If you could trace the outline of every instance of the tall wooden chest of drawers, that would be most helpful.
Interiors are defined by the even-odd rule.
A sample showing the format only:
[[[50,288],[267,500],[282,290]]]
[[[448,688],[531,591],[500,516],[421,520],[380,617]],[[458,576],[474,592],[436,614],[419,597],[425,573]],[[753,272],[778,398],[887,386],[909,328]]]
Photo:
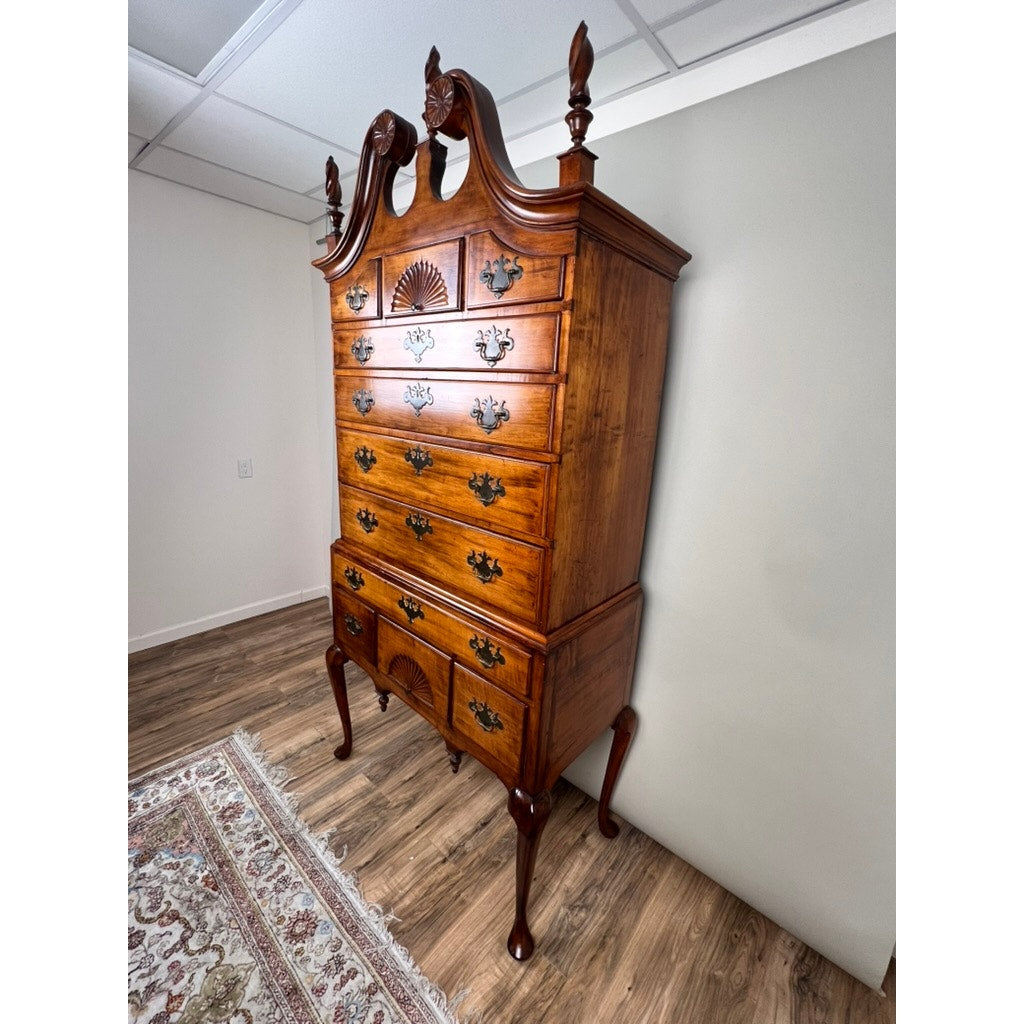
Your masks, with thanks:
[[[326,658],[345,734],[335,756],[347,758],[353,747],[343,664],[353,660],[372,677],[383,710],[393,693],[427,720],[443,738],[453,771],[466,751],[496,774],[509,790],[508,808],[517,830],[517,889],[509,952],[523,960],[534,950],[526,913],[538,842],[551,807],[550,789],[562,771],[605,729],[614,728],[612,751],[599,806],[599,827],[609,837],[619,831],[608,815],[609,797],[637,720],[628,703],[642,604],[638,581],[660,404],[673,283],[688,254],[599,192],[593,185],[593,156],[585,147],[592,51],[582,24],[570,51],[570,149],[560,157],[560,186],[536,191],[521,185],[508,162],[493,101],[487,90],[461,69],[441,73],[436,49],[426,65],[425,141],[418,143],[414,125],[385,109],[366,135],[347,227],[342,233],[337,168],[327,161],[328,252],[315,263],[329,283],[334,347],[340,534],[331,551],[334,637]],[[469,140],[469,171],[455,195],[442,199],[445,150],[437,135]],[[390,195],[397,170],[414,162],[417,189],[409,209],[397,216]]]

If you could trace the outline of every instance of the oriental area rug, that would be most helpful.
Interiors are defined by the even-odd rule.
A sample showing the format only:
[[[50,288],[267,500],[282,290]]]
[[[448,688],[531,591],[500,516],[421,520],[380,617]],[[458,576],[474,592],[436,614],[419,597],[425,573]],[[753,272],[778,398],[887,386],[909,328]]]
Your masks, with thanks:
[[[315,837],[297,816],[294,798],[283,791],[284,773],[265,762],[254,737],[241,732],[129,782],[129,855],[128,986],[129,1022],[152,1024],[458,1024],[442,993],[428,982],[390,934],[383,914],[363,900],[353,878],[341,871],[324,837]]]

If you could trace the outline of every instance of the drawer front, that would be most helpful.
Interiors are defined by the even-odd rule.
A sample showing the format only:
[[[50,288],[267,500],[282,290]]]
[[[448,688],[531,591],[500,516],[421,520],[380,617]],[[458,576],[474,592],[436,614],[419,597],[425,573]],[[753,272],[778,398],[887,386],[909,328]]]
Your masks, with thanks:
[[[385,317],[404,316],[459,309],[461,305],[461,266],[462,238],[399,253],[386,255],[382,258],[382,287]]]
[[[545,464],[528,462],[432,444],[422,444],[342,428],[338,433],[338,457],[339,477],[342,483],[376,492],[403,501],[449,511],[460,518],[469,518],[497,531],[511,529],[542,536],[544,525],[544,502],[550,468]]]
[[[459,522],[375,495],[341,486],[340,499],[342,536],[350,545],[370,552],[383,561],[397,564],[477,603],[487,604],[527,621],[537,622],[544,553],[541,548],[467,526]]]
[[[459,666],[454,666],[450,722],[453,729],[490,755],[502,766],[514,772],[519,769],[527,711],[526,706],[481,678]]]
[[[352,596],[338,589],[334,589],[332,599],[334,634],[336,642],[347,654],[351,654],[357,660],[373,664],[376,651],[376,616],[373,610]]]
[[[333,320],[342,321],[379,319],[381,315],[380,259],[359,260],[353,269],[337,280],[330,282],[331,315]]]
[[[385,619],[380,618],[378,626],[377,668],[395,685],[394,692],[436,725],[446,717],[450,667],[450,659],[433,647]]]
[[[333,552],[332,557],[332,575],[336,592],[357,592],[364,603],[373,607],[381,618],[387,617],[397,622],[407,630],[504,689],[525,699],[529,697],[530,655],[500,634],[484,629],[442,609],[432,602],[415,597],[409,591],[392,585],[355,561]]]
[[[532,256],[518,252],[505,244],[491,232],[483,232],[469,237],[467,247],[467,307],[472,308],[497,304],[512,304],[561,299],[564,287],[564,256]]]
[[[483,320],[453,321],[428,324],[401,324],[379,328],[360,328],[336,327],[334,334],[334,364],[336,369],[354,369],[367,368],[496,370],[554,372],[557,368],[557,345],[559,317],[553,313],[533,316],[494,318]]]
[[[336,413],[338,421],[371,429],[386,427],[492,444],[542,451],[551,450],[555,385],[495,382],[443,378],[425,379],[336,374]]]

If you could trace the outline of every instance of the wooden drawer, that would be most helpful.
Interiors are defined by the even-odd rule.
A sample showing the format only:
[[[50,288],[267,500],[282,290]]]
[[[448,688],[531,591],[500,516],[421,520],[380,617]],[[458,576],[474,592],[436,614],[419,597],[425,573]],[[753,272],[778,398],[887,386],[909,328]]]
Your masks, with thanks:
[[[342,538],[352,547],[365,550],[386,562],[397,564],[475,602],[488,604],[515,617],[532,622],[538,621],[544,553],[542,548],[471,527],[452,519],[423,511],[376,495],[340,486],[340,501]]]
[[[414,315],[418,316],[425,313],[459,309],[461,305],[461,266],[462,238],[452,240],[398,253],[385,255],[382,260],[382,288],[385,317]]]
[[[497,531],[509,529],[540,536],[544,533],[544,507],[550,469],[547,464],[529,462],[434,444],[423,444],[342,428],[338,433],[338,457],[339,479],[343,483],[442,511],[449,511],[459,518],[468,518]]]
[[[556,385],[446,378],[375,377],[367,375],[338,374],[336,378],[336,413],[338,421],[371,429],[383,427],[539,451],[551,450]]]
[[[554,372],[557,368],[557,346],[559,318],[555,313],[531,316],[507,317],[422,324],[401,324],[378,328],[336,328],[334,332],[334,364],[336,369],[384,368],[415,369],[455,369]]]
[[[453,677],[450,723],[453,729],[470,741],[470,753],[474,746],[486,752],[499,764],[513,773],[519,770],[527,712],[526,706],[480,677],[459,666],[454,666]]]
[[[359,260],[353,268],[341,278],[330,282],[331,316],[334,321],[379,319],[381,315],[380,259]]]
[[[378,625],[377,668],[394,686],[394,692],[436,725],[446,717],[451,660],[441,652],[382,617]]]
[[[376,648],[376,617],[373,610],[339,588],[333,590],[332,599],[334,633],[335,641],[346,653],[362,663],[374,663]]]
[[[534,256],[518,252],[504,243],[493,232],[482,232],[469,237],[467,247],[467,309],[496,304],[512,304],[561,299],[564,287],[564,256]]]
[[[526,699],[530,696],[530,654],[502,634],[444,610],[435,603],[389,583],[357,561],[332,551],[332,576],[335,594],[357,592],[362,602],[375,609],[379,617],[388,617],[398,622],[408,631],[426,640],[435,647],[507,691]]]

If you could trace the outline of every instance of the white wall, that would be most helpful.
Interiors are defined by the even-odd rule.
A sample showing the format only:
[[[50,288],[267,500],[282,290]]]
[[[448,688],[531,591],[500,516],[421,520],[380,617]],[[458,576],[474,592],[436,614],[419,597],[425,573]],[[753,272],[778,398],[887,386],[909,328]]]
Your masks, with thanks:
[[[895,943],[894,740],[895,499],[894,118],[895,41],[892,36],[599,141],[596,185],[694,254],[677,287],[660,439],[642,577],[647,599],[633,696],[640,724],[612,806],[629,820],[854,975],[878,988]],[[599,794],[608,742],[586,751],[566,775],[593,796]],[[555,184],[554,160],[524,169],[522,179],[535,186]]]
[[[320,431],[322,380],[330,375],[315,347],[308,229],[303,225],[135,172],[129,172],[129,650],[135,650],[327,593],[331,477],[322,471],[326,446]],[[238,479],[237,459],[252,458],[254,477]]]

